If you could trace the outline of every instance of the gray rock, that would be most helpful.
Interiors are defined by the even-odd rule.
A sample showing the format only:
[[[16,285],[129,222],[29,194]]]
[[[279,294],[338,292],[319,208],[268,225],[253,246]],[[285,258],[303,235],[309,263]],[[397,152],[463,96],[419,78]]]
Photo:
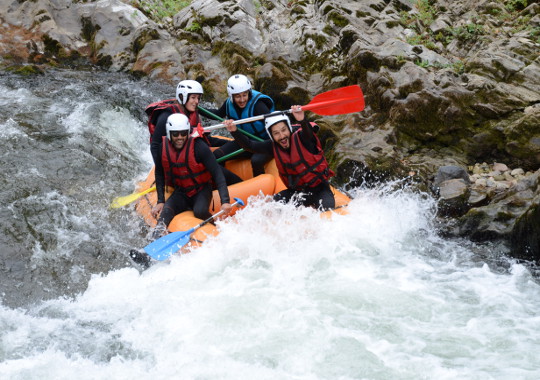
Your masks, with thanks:
[[[438,169],[433,181],[432,188],[435,190],[440,187],[443,182],[453,179],[462,179],[464,184],[468,185],[471,183],[467,171],[463,168],[458,166],[448,165],[447,166],[443,166]]]
[[[468,184],[463,179],[459,178],[460,179],[451,179],[443,181],[439,185],[439,196],[438,207],[439,215],[455,217],[463,215],[469,210],[470,206],[468,202],[470,196],[470,192]]]

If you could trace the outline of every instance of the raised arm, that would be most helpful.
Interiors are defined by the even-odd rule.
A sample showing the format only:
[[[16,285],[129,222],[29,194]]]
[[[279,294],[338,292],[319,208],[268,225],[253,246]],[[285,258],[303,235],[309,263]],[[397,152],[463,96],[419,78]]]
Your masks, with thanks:
[[[271,140],[257,141],[250,139],[242,133],[238,131],[237,126],[233,124],[233,120],[225,120],[223,123],[231,134],[235,140],[241,147],[247,151],[255,153],[262,153],[270,155],[273,155],[273,144]]]

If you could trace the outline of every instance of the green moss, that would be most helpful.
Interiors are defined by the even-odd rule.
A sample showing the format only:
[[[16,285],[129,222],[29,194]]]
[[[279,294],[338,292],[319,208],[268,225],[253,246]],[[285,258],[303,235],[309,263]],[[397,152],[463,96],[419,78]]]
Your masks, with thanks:
[[[110,55],[103,55],[99,54],[97,58],[96,63],[99,66],[101,66],[105,68],[108,68],[113,65],[111,64],[113,63],[112,58]]]
[[[144,29],[134,41],[132,46],[132,50],[136,56],[139,52],[140,52],[149,41],[159,39],[159,34],[157,30],[153,29]]]
[[[511,213],[504,211],[498,211],[494,219],[495,221],[504,222],[515,219],[514,218],[514,215]]]
[[[464,26],[452,28],[447,28],[446,31],[453,37],[448,40],[454,39],[453,38],[457,39],[461,41],[474,41],[478,39],[478,38],[486,33],[483,25],[479,25],[474,23],[470,23]]]
[[[122,36],[128,36],[131,32],[130,28],[126,27],[121,27],[119,30],[119,34]]]
[[[57,55],[64,50],[60,43],[56,40],[52,38],[48,35],[43,35],[42,40],[44,44],[45,52],[50,54],[53,55]]]
[[[323,32],[329,35],[335,34],[334,33],[334,32],[333,28],[329,25],[325,25],[324,29],[323,27]]]
[[[262,6],[269,10],[271,10],[275,8],[275,6],[273,2],[269,0],[259,0]]]
[[[290,12],[291,15],[297,15],[301,16],[306,14],[306,12],[303,8],[299,6],[295,6]]]
[[[310,74],[323,72],[328,69],[328,65],[332,59],[331,57],[335,49],[331,49],[323,52],[320,54],[305,53],[302,57],[297,64],[298,67],[307,73]]]
[[[242,46],[228,41],[216,41],[212,47],[212,54],[220,56],[222,64],[231,72],[236,73],[241,72],[246,73],[250,72],[255,67],[262,65],[266,62],[266,58],[262,56],[255,56],[248,50]]]
[[[27,76],[39,74],[43,74],[43,70],[38,67],[34,65],[24,65],[20,66],[10,66],[6,68],[6,71],[12,72],[20,75]]]
[[[50,16],[46,14],[46,15],[41,16],[35,20],[37,20],[37,23],[42,23],[46,21],[51,20],[51,17]]]
[[[367,17],[371,17],[371,14],[368,12],[361,11],[357,10],[355,13],[356,17],[359,18]]]
[[[324,36],[320,34],[306,34],[304,40],[304,45],[307,39],[309,39],[313,40],[315,43],[315,47],[318,49],[322,49],[327,42],[327,38]]]
[[[322,14],[325,15],[326,15],[336,8],[332,7],[334,6],[328,5],[322,10]]]
[[[197,21],[193,21],[190,26],[185,28],[185,30],[189,32],[198,33],[202,31],[202,27],[201,26]]]
[[[88,42],[90,42],[94,40],[96,33],[102,28],[98,25],[94,25],[89,17],[83,17],[82,16],[81,21],[82,26],[81,33],[82,38]]]
[[[342,28],[348,25],[349,23],[348,19],[344,16],[336,11],[332,11],[328,16],[329,20],[336,26],[340,28]]]
[[[191,1],[187,0],[183,1],[173,0],[156,0],[150,1],[134,0],[136,1],[131,1],[131,5],[137,8],[142,12],[148,17],[158,23],[162,23],[163,19],[168,17],[172,17],[181,10],[191,4]]]
[[[213,27],[218,25],[224,20],[224,16],[220,15],[217,16],[208,18],[206,18],[202,17],[198,20],[200,24],[204,26],[208,26]]]
[[[341,50],[346,52],[350,50],[350,48],[353,44],[358,38],[358,36],[356,32],[351,30],[348,30],[343,32],[340,39],[339,44]]]

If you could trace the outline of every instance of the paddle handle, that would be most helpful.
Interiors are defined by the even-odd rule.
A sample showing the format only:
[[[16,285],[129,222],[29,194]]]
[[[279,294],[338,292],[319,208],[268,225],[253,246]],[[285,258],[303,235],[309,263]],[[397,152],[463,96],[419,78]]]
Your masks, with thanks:
[[[271,115],[273,114],[264,114],[266,115],[261,115],[255,116],[248,118],[233,121],[233,124],[236,125],[253,122],[254,121],[262,120],[266,117]],[[221,123],[209,127],[205,127],[203,131],[211,131],[225,127],[225,124]],[[278,114],[282,112],[280,112],[275,113]]]
[[[197,229],[209,223],[221,215],[225,212],[224,210],[220,210],[220,211],[210,217],[191,229],[189,233],[193,232]],[[237,201],[230,206],[233,207],[238,205],[243,206],[244,206],[244,202],[239,198],[233,198]]]

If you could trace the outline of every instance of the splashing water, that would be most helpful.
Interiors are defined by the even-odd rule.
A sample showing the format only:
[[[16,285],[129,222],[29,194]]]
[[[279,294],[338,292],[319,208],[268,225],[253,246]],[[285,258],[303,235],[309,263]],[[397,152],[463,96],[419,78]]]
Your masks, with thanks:
[[[346,214],[323,220],[315,210],[256,199],[234,217],[217,223],[221,234],[208,239],[203,247],[157,264],[142,273],[130,266],[125,258],[128,246],[143,246],[138,217],[129,209],[113,211],[107,207],[114,194],[130,192],[137,178],[145,175],[149,167],[148,138],[133,105],[117,104],[92,87],[110,82],[110,74],[93,74],[91,87],[84,73],[65,73],[55,77],[71,81],[73,90],[84,94],[85,104],[76,100],[66,110],[54,96],[43,100],[34,92],[0,84],[20,97],[10,96],[11,108],[31,100],[57,111],[52,124],[31,115],[44,126],[38,130],[23,125],[23,114],[2,121],[3,144],[19,162],[5,167],[11,176],[3,175],[8,189],[2,193],[3,239],[2,267],[7,275],[2,298],[34,296],[18,308],[5,301],[0,306],[0,379],[188,378],[198,379],[538,379],[540,370],[536,349],[540,343],[540,288],[525,266],[509,261],[501,268],[488,259],[496,248],[439,237],[433,225],[435,204],[429,197],[384,186],[377,189],[357,189]],[[143,85],[115,75],[123,89],[129,88],[141,108],[157,96],[143,92]],[[10,146],[19,144],[32,145],[25,157]],[[79,169],[70,172],[67,161],[76,160]],[[107,121],[127,126],[121,129],[111,127]],[[28,291],[29,287],[42,288],[43,293]],[[55,285],[53,272],[62,279]],[[60,89],[58,99],[68,99]]]

